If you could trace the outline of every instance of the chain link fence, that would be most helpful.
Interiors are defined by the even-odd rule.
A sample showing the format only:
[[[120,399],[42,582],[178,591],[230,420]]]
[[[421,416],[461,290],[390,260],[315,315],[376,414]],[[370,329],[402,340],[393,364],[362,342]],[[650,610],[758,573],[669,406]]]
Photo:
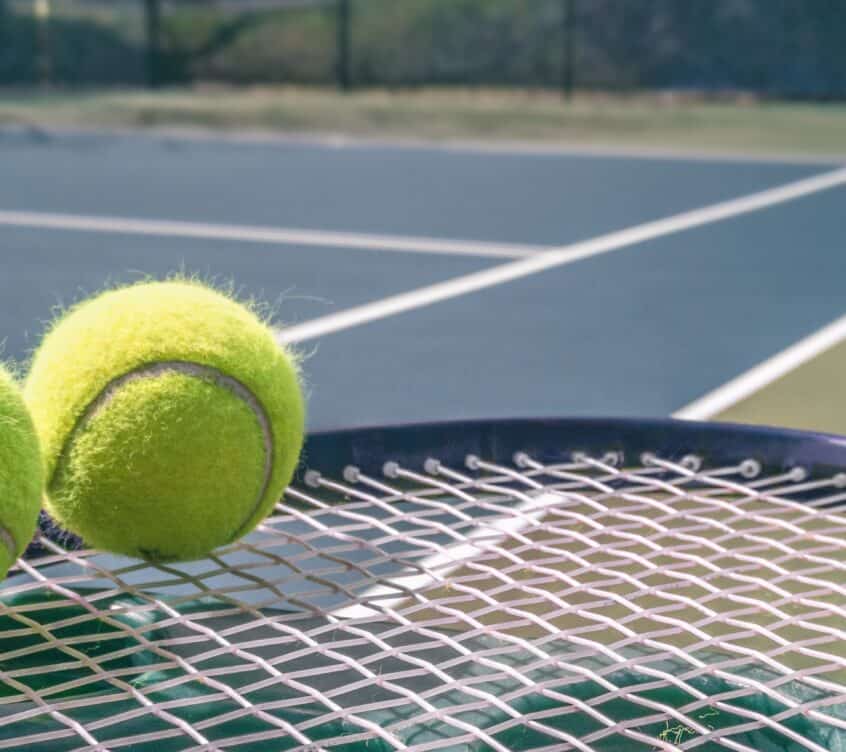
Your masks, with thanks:
[[[284,84],[407,87],[434,85],[505,86],[603,90],[670,89],[703,92],[743,91],[769,96],[833,99],[846,98],[846,2],[839,0],[363,0],[0,0],[0,85],[32,85],[42,81],[61,86],[166,85],[208,81],[236,84]]]

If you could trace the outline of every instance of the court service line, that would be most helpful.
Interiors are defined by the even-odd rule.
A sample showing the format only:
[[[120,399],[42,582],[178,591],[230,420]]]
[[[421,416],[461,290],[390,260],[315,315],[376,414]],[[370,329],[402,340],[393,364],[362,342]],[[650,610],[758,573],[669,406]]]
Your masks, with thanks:
[[[846,315],[840,318],[768,359],[716,389],[675,412],[672,417],[690,420],[703,420],[710,419],[810,361],[825,351],[846,340]]]
[[[301,342],[506,283],[584,259],[622,249],[651,240],[758,211],[846,184],[846,168],[841,168],[774,188],[732,199],[596,237],[592,239],[550,249],[546,252],[355,307],[283,329],[277,333],[281,343]]]
[[[387,235],[328,231],[294,228],[206,223],[24,211],[0,211],[0,225],[44,229],[168,237],[176,237],[272,244],[348,248],[394,252],[471,256],[509,259],[526,257],[547,250],[546,246]]]

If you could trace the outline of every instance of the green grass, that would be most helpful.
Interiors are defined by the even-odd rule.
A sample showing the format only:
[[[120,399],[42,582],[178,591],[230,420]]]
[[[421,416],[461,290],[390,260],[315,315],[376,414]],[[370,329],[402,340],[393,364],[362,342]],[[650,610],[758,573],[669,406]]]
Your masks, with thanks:
[[[141,90],[41,94],[14,92],[0,93],[0,124],[84,127],[195,127],[229,130],[247,129],[286,133],[335,134],[382,138],[513,140],[558,144],[628,146],[680,149],[821,154],[846,154],[846,105],[743,101],[706,101],[691,97],[652,95],[618,96],[582,95],[566,103],[554,92],[436,89],[393,91],[373,90],[341,95],[329,89],[272,87],[247,89],[211,87],[150,92]]]
[[[734,422],[772,425],[846,435],[846,400],[839,395],[844,386],[843,374],[846,369],[846,344],[840,343],[724,411],[717,416],[718,420]]]

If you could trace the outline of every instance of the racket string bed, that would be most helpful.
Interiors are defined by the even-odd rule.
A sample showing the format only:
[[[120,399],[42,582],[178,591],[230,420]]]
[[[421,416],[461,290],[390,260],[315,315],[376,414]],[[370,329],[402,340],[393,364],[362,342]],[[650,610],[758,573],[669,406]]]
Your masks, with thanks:
[[[200,749],[517,751],[522,750],[840,750],[846,749],[846,521],[842,508],[846,474],[813,477],[799,467],[768,473],[752,458],[716,467],[692,453],[674,461],[644,452],[635,463],[617,451],[551,462],[526,450],[507,463],[471,454],[462,467],[432,456],[412,467],[400,461],[386,462],[380,475],[351,465],[330,477],[311,470],[256,533],[201,562],[151,565],[89,551],[68,552],[45,538],[47,555],[21,562],[0,596],[0,748],[171,750]]]

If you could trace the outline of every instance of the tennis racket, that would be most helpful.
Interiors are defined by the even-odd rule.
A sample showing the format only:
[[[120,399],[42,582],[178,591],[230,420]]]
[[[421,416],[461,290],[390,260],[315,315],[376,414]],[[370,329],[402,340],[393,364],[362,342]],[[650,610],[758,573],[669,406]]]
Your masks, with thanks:
[[[198,563],[154,565],[82,549],[48,525],[0,590],[0,748],[51,750],[339,750],[344,752],[578,750],[585,752],[650,752],[654,750],[846,751],[846,439],[788,431],[668,421],[522,420],[410,426],[316,434],[307,440],[302,471],[272,516],[247,538]]]

